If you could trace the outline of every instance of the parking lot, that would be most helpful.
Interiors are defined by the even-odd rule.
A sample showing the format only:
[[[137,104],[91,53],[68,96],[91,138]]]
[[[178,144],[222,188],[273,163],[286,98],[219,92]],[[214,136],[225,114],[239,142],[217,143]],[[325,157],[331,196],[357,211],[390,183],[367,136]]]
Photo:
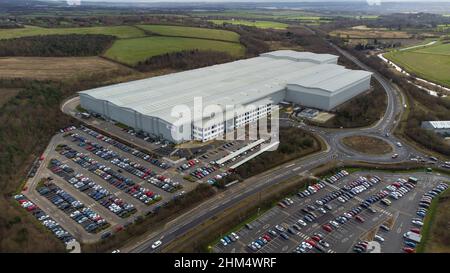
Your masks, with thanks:
[[[48,214],[54,214],[69,233],[82,242],[93,241],[109,237],[112,233],[121,231],[134,221],[141,215],[153,212],[166,203],[181,196],[195,187],[195,183],[189,182],[182,179],[170,163],[158,157],[148,155],[132,148],[123,143],[103,136],[94,131],[84,127],[78,128],[70,127],[55,136],[47,149],[48,153],[43,158],[35,178],[30,178],[30,188],[36,188],[27,197],[40,204]]]
[[[39,164],[35,168],[36,176],[30,177],[26,187],[31,189],[25,193],[30,200],[40,205],[47,214],[54,215],[60,224],[80,242],[90,242],[106,238],[115,232],[119,232],[135,221],[140,216],[155,212],[162,206],[192,190],[199,183],[208,183],[215,186],[217,180],[229,175],[229,166],[258,151],[257,147],[242,153],[221,164],[215,162],[251,144],[253,141],[222,141],[212,145],[206,145],[198,158],[175,162],[152,151],[147,153],[136,149],[117,138],[111,138],[93,129],[83,126],[77,127],[71,126],[63,129],[54,136],[45,153],[38,159]],[[173,149],[170,145],[139,136],[136,133],[120,130],[121,138],[124,133],[127,138],[137,138],[141,141],[151,142],[155,149]]]
[[[308,252],[323,252],[332,253],[353,252],[355,244],[361,241],[370,242],[372,248],[364,251],[393,253],[407,251],[403,234],[418,227],[412,224],[412,220],[418,217],[416,211],[423,195],[432,189],[442,181],[450,181],[448,177],[435,174],[418,173],[406,174],[400,174],[376,172],[356,172],[335,181],[330,180],[321,182],[322,186],[318,185],[312,190],[313,194],[295,193],[247,225],[231,234],[222,238],[213,248],[213,252],[237,252],[278,253],[295,252],[299,253]],[[410,176],[417,178],[417,184],[408,182]],[[383,202],[390,203],[384,206]]]
[[[28,199],[28,198],[21,194],[13,196],[14,198],[20,205],[23,208],[33,215],[40,223],[50,231],[55,234],[57,238],[67,245],[77,240],[67,231],[56,221],[35,204]]]

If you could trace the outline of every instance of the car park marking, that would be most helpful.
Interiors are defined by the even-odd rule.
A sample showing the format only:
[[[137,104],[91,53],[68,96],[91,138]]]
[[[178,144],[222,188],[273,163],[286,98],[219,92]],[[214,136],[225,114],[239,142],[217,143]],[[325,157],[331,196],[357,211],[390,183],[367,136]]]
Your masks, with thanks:
[[[366,210],[361,211],[361,216],[369,220],[364,223],[359,223],[353,219],[342,225],[338,229],[334,229],[331,233],[326,233],[322,230],[321,225],[339,214],[339,210],[344,210],[359,205],[358,198],[352,198],[344,204],[339,203],[335,200],[331,200],[332,211],[318,217],[316,222],[310,223],[299,232],[296,231],[296,236],[290,235],[289,240],[285,240],[277,237],[263,247],[260,253],[275,252],[280,252],[283,247],[287,245],[291,248],[298,246],[293,244],[309,238],[314,232],[319,232],[324,235],[324,240],[331,244],[334,251],[340,252],[347,251],[352,251],[352,246],[353,240],[358,240],[360,236],[373,228],[378,220],[382,223],[395,212],[406,210],[402,217],[406,217],[408,208],[404,208],[399,201],[394,201],[392,206],[384,208],[377,205],[378,203],[373,204],[372,207],[377,210],[375,215]],[[254,222],[264,227],[271,226],[282,223],[286,223],[290,226],[296,222],[296,220],[302,218],[304,214],[299,210],[309,203],[313,202],[317,199],[314,194],[313,197],[308,199],[296,197],[290,197],[294,200],[295,204],[283,209],[276,207],[270,210]],[[405,175],[390,175],[382,173],[382,182],[375,187],[380,189],[385,187],[390,182],[390,178],[395,179]],[[263,234],[243,229],[246,235],[242,236],[242,240],[252,240],[257,238]],[[365,199],[376,192],[376,188],[370,188],[357,196],[361,200]],[[333,187],[325,187],[326,193],[333,191]],[[356,179],[359,175],[350,175],[348,180]],[[365,172],[360,172],[361,176],[372,175]],[[334,186],[339,186],[344,183],[338,181]],[[252,252],[244,247],[243,252]],[[422,186],[429,183],[422,183],[417,186]],[[387,248],[386,251],[398,251]],[[230,250],[230,248],[224,248],[224,251]],[[402,199],[407,201],[407,197]],[[387,234],[397,234],[394,232]],[[265,230],[257,230],[260,232]],[[394,205],[399,203],[401,205]],[[282,211],[287,213],[280,213]]]

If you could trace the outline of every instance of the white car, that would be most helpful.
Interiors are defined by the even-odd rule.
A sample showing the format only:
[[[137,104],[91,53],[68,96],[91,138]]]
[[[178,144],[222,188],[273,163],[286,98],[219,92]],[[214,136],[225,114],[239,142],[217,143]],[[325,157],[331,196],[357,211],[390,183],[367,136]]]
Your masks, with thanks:
[[[232,232],[231,235],[237,240],[240,238],[235,232]]]
[[[375,240],[379,242],[382,243],[386,240],[384,238],[379,235],[375,235],[374,237],[374,241]]]
[[[423,222],[418,220],[412,220],[412,224],[413,224],[417,226],[422,227],[423,226]]]
[[[312,249],[312,246],[308,243],[304,241],[301,243],[301,247],[308,249]]]
[[[306,226],[308,224],[306,222],[301,219],[300,218],[297,222],[298,224],[302,226]]]
[[[339,228],[339,224],[335,221],[333,220],[329,222],[333,227],[338,228]]]
[[[221,242],[223,246],[227,246],[227,242],[222,238],[221,240],[220,238],[220,242]]]
[[[320,240],[318,243],[324,247],[327,248],[331,247],[330,246],[326,241]]]
[[[157,240],[159,241],[154,242],[151,247],[153,248],[151,249],[156,249],[157,248],[162,244],[161,240]]]

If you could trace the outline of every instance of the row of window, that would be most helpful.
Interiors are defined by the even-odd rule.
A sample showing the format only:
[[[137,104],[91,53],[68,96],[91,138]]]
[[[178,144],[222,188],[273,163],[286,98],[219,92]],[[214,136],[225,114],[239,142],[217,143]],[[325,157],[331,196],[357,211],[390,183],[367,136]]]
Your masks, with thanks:
[[[271,109],[271,104],[266,104],[268,105],[258,107],[254,110],[245,113],[240,115],[236,116],[235,121],[235,128],[240,127],[246,124],[256,121],[260,118],[267,115],[267,114]],[[195,126],[192,126],[193,135],[194,139],[198,139],[204,141],[212,139],[224,133],[224,123],[219,123],[221,124],[216,124],[211,126],[207,128],[203,128]]]

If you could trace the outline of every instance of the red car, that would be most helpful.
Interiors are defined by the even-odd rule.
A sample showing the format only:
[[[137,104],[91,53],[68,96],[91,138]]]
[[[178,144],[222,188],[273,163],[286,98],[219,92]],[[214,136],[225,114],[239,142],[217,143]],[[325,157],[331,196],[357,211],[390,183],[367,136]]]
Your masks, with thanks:
[[[410,231],[416,233],[416,234],[420,234],[421,233],[420,229],[416,228],[411,228]]]
[[[308,239],[305,241],[311,245],[311,246],[315,247],[317,244],[314,240],[310,239]]]
[[[404,247],[403,250],[404,252],[409,253],[415,253],[415,249],[414,249],[410,247]]]
[[[321,227],[325,230],[325,231],[330,232],[332,231],[332,227],[330,225],[326,224]]]
[[[118,226],[115,228],[115,232],[119,232],[119,231],[123,230],[123,226]]]
[[[359,243],[361,245],[365,247],[363,248],[367,248],[368,244],[368,242],[367,241],[363,241]]]
[[[365,222],[365,219],[358,215],[358,216],[355,217],[355,219],[362,223]]]
[[[262,237],[265,239],[269,242],[272,240],[270,236],[267,234],[266,234]]]
[[[279,201],[278,205],[283,208],[286,208],[286,205],[284,203],[280,202]]]
[[[313,239],[314,241],[318,241],[317,242],[321,240],[322,239],[318,236],[314,236],[310,238]]]

